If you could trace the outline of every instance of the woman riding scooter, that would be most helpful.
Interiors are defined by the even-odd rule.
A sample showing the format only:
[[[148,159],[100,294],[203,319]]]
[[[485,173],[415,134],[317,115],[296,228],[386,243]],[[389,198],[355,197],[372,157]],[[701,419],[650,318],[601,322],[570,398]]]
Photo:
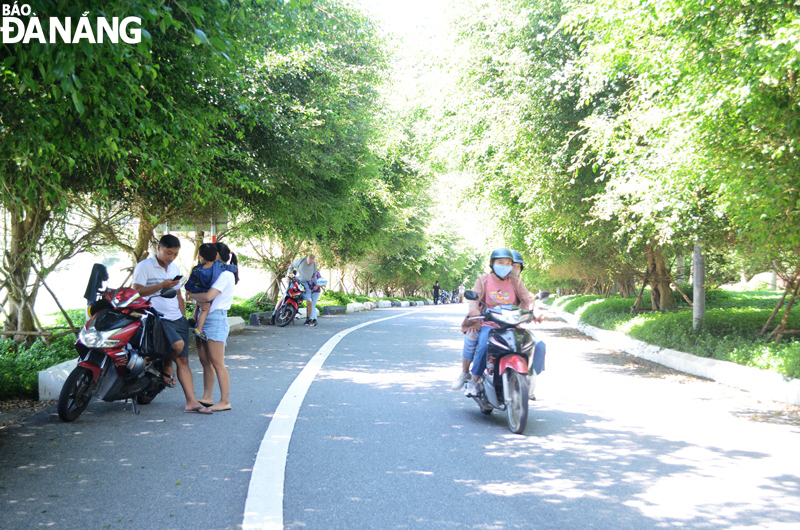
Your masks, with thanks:
[[[512,269],[513,257],[511,251],[505,248],[499,248],[492,252],[489,263],[491,272],[481,276],[476,280],[473,289],[478,295],[478,299],[469,301],[469,318],[479,317],[481,313],[481,306],[488,308],[506,304],[517,305],[522,308],[534,310],[534,299],[519,278],[509,275]],[[472,377],[466,386],[465,394],[469,397],[479,395],[481,377],[485,368],[489,333],[495,324],[488,322],[483,323],[479,320],[473,320],[474,324],[470,324],[466,321],[461,330],[468,333],[477,329],[477,344],[471,370]],[[470,360],[466,358],[467,350],[466,343],[469,338],[469,334],[466,339],[462,363],[462,373],[459,378],[461,382],[467,379]]]

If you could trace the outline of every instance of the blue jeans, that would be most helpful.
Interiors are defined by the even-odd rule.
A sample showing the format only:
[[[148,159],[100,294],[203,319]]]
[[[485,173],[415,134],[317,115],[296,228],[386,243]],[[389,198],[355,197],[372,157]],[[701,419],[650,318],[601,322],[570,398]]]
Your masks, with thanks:
[[[305,288],[305,292],[303,293],[303,297],[307,302],[307,319],[314,319],[317,317],[316,310],[316,304],[322,291],[316,292],[312,292],[312,288],[310,287],[309,282],[298,282]]]
[[[465,336],[464,343],[462,351],[462,359],[472,361],[474,357],[477,345],[478,338],[476,332],[474,337],[472,332],[467,332]]]
[[[477,344],[471,370],[472,376],[482,376],[483,373],[486,367],[486,361],[488,346],[489,333],[494,329],[490,326],[482,326],[478,335]]]
[[[532,364],[529,368],[529,374],[535,372],[537,375],[544,371],[545,367],[546,344],[542,341],[538,340],[534,347],[534,352]]]

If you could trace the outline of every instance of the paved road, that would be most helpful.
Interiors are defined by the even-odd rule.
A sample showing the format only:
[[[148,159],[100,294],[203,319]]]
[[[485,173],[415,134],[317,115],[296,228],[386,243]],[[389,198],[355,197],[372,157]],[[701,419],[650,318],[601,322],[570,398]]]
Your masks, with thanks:
[[[180,390],[168,390],[135,417],[127,404],[95,402],[76,423],[63,424],[51,409],[0,432],[0,528],[236,528],[241,525],[256,455],[275,411],[295,378],[323,345],[337,333],[361,323],[402,314],[348,333],[334,348],[304,396],[289,446],[284,486],[283,519],[286,528],[327,529],[424,528],[765,528],[795,528],[800,521],[800,417],[796,408],[757,401],[739,391],[666,370],[602,348],[553,318],[540,328],[548,343],[547,363],[524,437],[507,431],[504,415],[483,416],[472,401],[446,389],[457,373],[461,339],[457,329],[464,308],[452,306],[386,310],[321,319],[319,327],[259,328],[232,337],[227,350],[233,383],[234,411],[206,416],[183,414]]]

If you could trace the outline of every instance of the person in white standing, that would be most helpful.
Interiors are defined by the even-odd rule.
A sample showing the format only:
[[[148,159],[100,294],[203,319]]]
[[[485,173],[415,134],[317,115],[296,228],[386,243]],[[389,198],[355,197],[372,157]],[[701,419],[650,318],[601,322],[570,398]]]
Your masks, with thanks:
[[[231,271],[227,270],[222,272],[208,291],[204,293],[192,293],[188,295],[196,301],[207,314],[203,330],[207,340],[197,339],[198,355],[207,355],[216,374],[220,391],[220,400],[208,409],[214,412],[227,411],[232,409],[230,401],[230,376],[224,361],[226,343],[229,332],[227,312],[231,307],[234,297],[235,276]],[[212,267],[214,262],[204,260],[201,255],[200,260],[203,267]]]

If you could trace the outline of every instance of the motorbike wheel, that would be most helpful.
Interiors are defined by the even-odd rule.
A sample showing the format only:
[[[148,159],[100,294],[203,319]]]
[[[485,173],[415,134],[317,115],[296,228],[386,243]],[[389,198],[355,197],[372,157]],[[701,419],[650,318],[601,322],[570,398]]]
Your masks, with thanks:
[[[84,411],[91,400],[92,396],[91,387],[93,379],[91,370],[78,366],[70,373],[65,382],[60,393],[57,408],[58,415],[64,422],[71,422],[77,419]]]
[[[297,311],[292,305],[286,304],[278,310],[275,322],[278,327],[283,327],[287,325],[293,321],[297,312]]]
[[[507,392],[510,397],[510,402],[506,403],[508,426],[511,431],[516,434],[521,434],[524,430],[526,425],[528,413],[528,384],[526,376],[513,370],[509,369],[504,375],[504,382],[507,386]]]

